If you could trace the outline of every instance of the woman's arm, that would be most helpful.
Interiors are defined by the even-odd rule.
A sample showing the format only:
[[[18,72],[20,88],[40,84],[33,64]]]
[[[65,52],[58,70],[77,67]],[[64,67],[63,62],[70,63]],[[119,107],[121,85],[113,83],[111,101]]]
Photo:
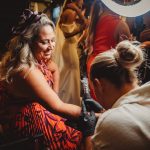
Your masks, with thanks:
[[[57,64],[52,61],[51,60],[48,64],[48,68],[51,70],[53,77],[54,82],[53,85],[53,89],[57,94],[59,91],[59,83],[60,75],[58,67],[59,66],[55,65]]]
[[[51,88],[48,84],[44,76],[39,69],[35,68],[31,70],[26,78],[24,78],[24,76],[28,70],[27,68],[25,69],[23,69],[22,72],[19,73],[19,76],[22,80],[23,84],[20,84],[21,86],[24,85],[26,86],[24,88],[29,90],[32,92],[32,96],[35,100],[35,96],[41,103],[43,103],[47,104],[48,108],[49,109],[55,113],[61,116],[68,118],[68,117],[73,119],[78,118],[81,112],[81,108],[75,105],[65,103],[62,101],[60,99],[57,95]],[[27,92],[26,94],[28,94]]]
[[[85,29],[79,38],[78,43],[81,43],[86,40],[86,39],[88,35],[88,29]]]

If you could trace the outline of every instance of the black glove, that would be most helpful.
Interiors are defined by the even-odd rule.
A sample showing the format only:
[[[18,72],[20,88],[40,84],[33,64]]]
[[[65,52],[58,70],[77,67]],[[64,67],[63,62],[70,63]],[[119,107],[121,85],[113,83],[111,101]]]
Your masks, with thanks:
[[[95,127],[96,123],[96,117],[94,111],[89,112],[89,113],[87,112],[86,107],[84,101],[82,101],[82,111],[78,121],[78,126],[80,131],[81,130],[83,134],[83,136],[90,136],[94,134]]]
[[[88,111],[100,112],[104,109],[103,108],[97,101],[93,100],[90,94],[90,91],[88,85],[88,80],[86,76],[86,75],[85,73],[81,81],[82,82],[83,92],[84,90],[83,96],[83,100],[85,103],[87,110]]]
[[[84,102],[86,106],[88,112],[89,111],[93,111],[97,113],[101,112],[102,110],[103,112],[103,107],[96,101],[91,98],[87,99],[85,99]]]

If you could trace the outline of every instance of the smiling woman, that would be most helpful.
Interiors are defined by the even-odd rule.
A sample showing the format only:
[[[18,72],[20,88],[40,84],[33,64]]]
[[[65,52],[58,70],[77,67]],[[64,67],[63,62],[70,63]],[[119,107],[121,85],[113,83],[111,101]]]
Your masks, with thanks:
[[[65,124],[65,119],[60,116],[68,118],[77,119],[80,115],[81,111],[80,107],[74,105],[68,104],[62,102],[57,95],[58,89],[59,76],[58,71],[57,65],[52,61],[52,54],[54,50],[55,46],[55,38],[54,25],[45,14],[40,14],[29,10],[25,10],[23,14],[20,18],[18,25],[15,27],[13,29],[14,36],[8,44],[8,52],[3,56],[0,68],[0,74],[1,78],[0,85],[0,116],[1,120],[7,120],[8,124],[3,124],[4,133],[8,133],[11,135],[6,139],[9,141],[17,139],[24,137],[34,136],[42,132],[43,136],[40,142],[43,150],[46,146],[52,150],[59,150],[63,148],[66,149],[74,150],[79,148],[82,137],[82,133],[81,132],[70,127]]]
[[[44,26],[40,29],[38,39],[37,37],[35,44],[34,42],[33,53],[36,57],[38,61],[42,61],[40,60],[47,62],[52,58],[52,54],[54,50],[55,46],[55,35],[54,30],[51,26],[47,25]]]
[[[55,92],[58,93],[59,89],[59,73],[57,65],[54,62],[52,58],[53,53],[55,48],[56,41],[55,40],[54,26],[45,25],[40,28],[38,33],[38,37],[34,40],[32,49],[33,55],[34,55],[36,59],[39,63],[44,65],[45,64],[51,72],[49,75],[52,77],[51,82],[52,87]]]

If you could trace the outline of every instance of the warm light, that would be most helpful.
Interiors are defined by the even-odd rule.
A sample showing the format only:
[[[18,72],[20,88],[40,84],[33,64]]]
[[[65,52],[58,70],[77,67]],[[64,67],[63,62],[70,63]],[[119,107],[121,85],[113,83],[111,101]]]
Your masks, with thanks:
[[[107,7],[116,13],[123,16],[130,17],[134,17],[142,15],[148,12],[149,10],[150,12],[150,0],[142,0],[135,4],[133,5],[129,5],[131,6],[127,5],[127,6],[121,5],[111,0],[101,0]]]

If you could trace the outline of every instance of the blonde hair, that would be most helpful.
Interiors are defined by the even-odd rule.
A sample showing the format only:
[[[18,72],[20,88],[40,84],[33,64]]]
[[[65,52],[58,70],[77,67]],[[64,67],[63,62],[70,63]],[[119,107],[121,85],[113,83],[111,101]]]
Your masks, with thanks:
[[[139,46],[134,45],[129,41],[125,40],[127,41],[123,41],[118,44],[115,49],[109,50],[100,54],[97,56],[95,58],[92,65],[90,75],[91,75],[91,79],[93,82],[94,78],[104,78],[108,80],[118,87],[119,88],[125,83],[131,83],[137,79],[137,75],[136,72],[137,68],[141,65],[144,59],[144,56],[142,51]]]
[[[12,81],[13,77],[13,75],[20,71],[26,66],[28,66],[31,70],[31,67],[35,66],[37,61],[36,60],[32,52],[32,47],[33,43],[38,37],[39,31],[42,26],[49,25],[53,28],[54,31],[55,27],[52,21],[44,14],[40,14],[40,19],[36,22],[30,23],[25,30],[25,32],[19,31],[23,33],[21,34],[16,35],[8,42],[7,46],[8,50],[4,56],[2,58],[0,66],[0,72],[1,80],[8,82]],[[25,21],[24,17],[23,19],[19,21],[23,24]],[[17,29],[19,25],[20,24],[18,24]]]

